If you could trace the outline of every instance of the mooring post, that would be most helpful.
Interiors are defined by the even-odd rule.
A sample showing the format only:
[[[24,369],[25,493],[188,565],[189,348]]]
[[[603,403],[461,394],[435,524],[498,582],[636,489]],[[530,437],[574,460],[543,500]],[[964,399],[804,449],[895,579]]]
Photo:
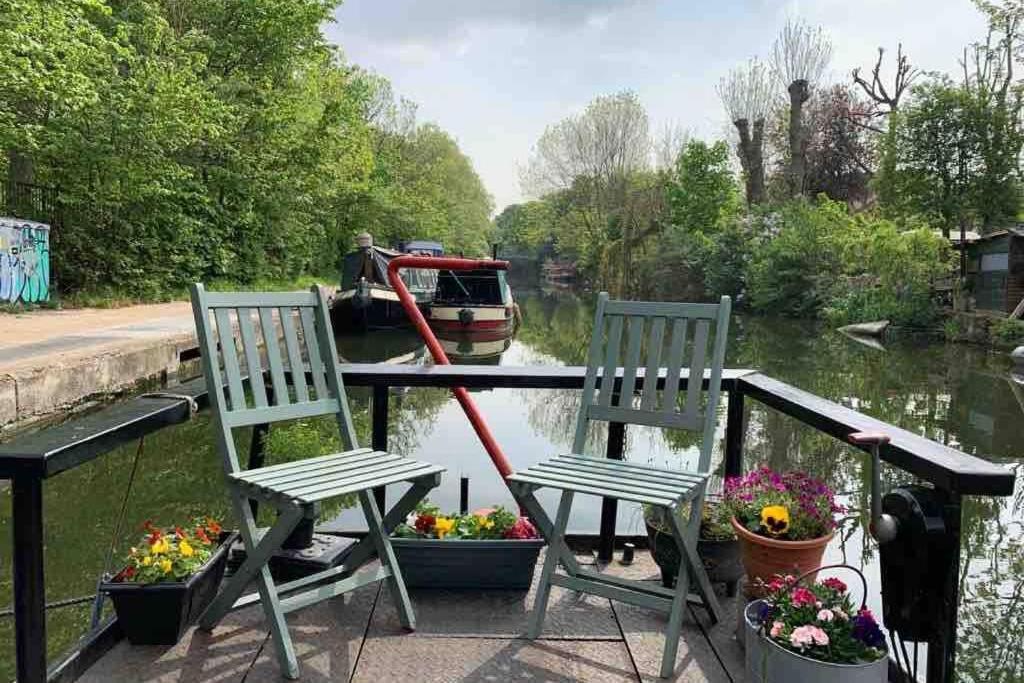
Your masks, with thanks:
[[[742,476],[743,471],[743,448],[745,436],[744,396],[741,390],[734,383],[728,392],[725,455],[725,474],[726,478]]]
[[[42,480],[36,477],[26,476],[15,476],[12,483],[13,570],[13,589],[15,620],[16,680],[22,683],[45,683],[47,675],[47,652],[43,542]]]
[[[598,558],[600,562],[610,562],[613,558],[617,519],[617,500],[610,498],[603,498],[600,523],[600,532]],[[625,439],[625,424],[618,422],[610,422],[608,428],[608,436],[606,450],[606,458],[614,460],[620,460],[624,459]],[[613,406],[618,404],[617,393],[612,400]]]
[[[942,594],[933,597],[941,604],[941,617],[936,638],[928,643],[926,683],[952,683],[955,679],[955,662],[957,635],[957,616],[959,605],[959,574],[961,547],[961,520],[962,510],[960,493],[950,492],[944,516],[953,556],[950,561],[950,569],[945,579],[945,585]]]
[[[372,448],[377,451],[387,451],[388,437],[389,395],[389,386],[384,384],[374,384],[372,398]],[[378,508],[382,511],[386,511],[386,488],[382,486],[373,488],[373,492]]]

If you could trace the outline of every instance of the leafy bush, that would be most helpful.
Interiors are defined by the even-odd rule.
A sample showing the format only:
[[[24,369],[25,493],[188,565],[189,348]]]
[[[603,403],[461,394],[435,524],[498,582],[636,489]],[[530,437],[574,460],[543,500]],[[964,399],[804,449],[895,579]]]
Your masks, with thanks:
[[[1011,346],[1024,343],[1024,321],[1006,318],[993,321],[989,329],[991,338],[997,343],[1002,345]]]
[[[759,312],[813,318],[831,297],[842,265],[842,238],[848,233],[853,222],[842,204],[824,199],[815,203],[799,200],[792,201],[755,218],[755,233],[760,233],[760,242],[754,246],[747,279],[751,305]]]

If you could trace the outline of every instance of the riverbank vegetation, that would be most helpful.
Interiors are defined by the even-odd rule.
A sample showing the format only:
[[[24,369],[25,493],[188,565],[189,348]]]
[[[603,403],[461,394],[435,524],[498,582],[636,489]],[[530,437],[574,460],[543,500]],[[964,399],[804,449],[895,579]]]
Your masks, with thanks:
[[[436,125],[417,121],[415,104],[396,96],[387,80],[347,61],[339,48],[328,43],[322,31],[339,2],[332,0],[139,0],[127,3],[104,0],[11,0],[0,17],[0,146],[5,152],[0,171],[10,181],[58,187],[61,225],[52,232],[52,271],[63,295],[157,299],[176,294],[190,281],[228,279],[248,285],[258,280],[286,281],[314,273],[335,279],[338,260],[359,230],[370,230],[381,244],[415,237],[442,241],[450,251],[487,252],[492,202],[473,168],[452,137]]]
[[[640,98],[629,91],[596,98],[585,110],[548,127],[537,142],[522,179],[529,201],[506,208],[495,220],[498,238],[511,250],[575,262],[584,281],[624,297],[711,299],[727,293],[754,312],[825,318],[837,324],[883,319],[910,326],[936,326],[943,308],[961,303],[956,254],[949,238],[964,230],[990,232],[1013,223],[1021,211],[1022,83],[1016,77],[1024,9],[978,1],[990,24],[988,36],[963,50],[963,73],[955,78],[914,68],[900,45],[894,60],[881,48],[869,74],[853,68],[839,83],[823,80],[831,65],[831,44],[821,30],[791,20],[770,47],[768,63],[753,59],[722,77],[719,92],[733,137],[709,142],[680,135],[677,126],[654,136]]]

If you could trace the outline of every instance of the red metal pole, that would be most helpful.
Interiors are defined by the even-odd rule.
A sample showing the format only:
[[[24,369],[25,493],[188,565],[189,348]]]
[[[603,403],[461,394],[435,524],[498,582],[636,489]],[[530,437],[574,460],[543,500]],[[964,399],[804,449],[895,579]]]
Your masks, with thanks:
[[[457,258],[404,255],[393,258],[388,264],[388,278],[391,285],[397,293],[404,309],[428,347],[436,364],[441,365],[449,365],[450,361],[397,271],[402,268],[416,268],[446,270],[470,270],[482,268],[507,270],[509,265],[507,261],[495,260],[476,260]],[[477,435],[502,478],[506,479],[513,471],[505,456],[498,445],[486,422],[469,393],[464,387],[453,387],[452,391],[465,412]]]

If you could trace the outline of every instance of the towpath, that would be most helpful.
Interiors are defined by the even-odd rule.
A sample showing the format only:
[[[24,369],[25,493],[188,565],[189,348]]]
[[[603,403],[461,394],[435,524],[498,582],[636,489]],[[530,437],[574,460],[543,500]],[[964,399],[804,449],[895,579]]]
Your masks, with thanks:
[[[114,391],[130,386],[143,379],[176,372],[182,352],[195,347],[194,323],[189,302],[164,303],[109,309],[42,310],[16,314],[0,315],[0,425],[7,425],[49,414],[96,394]]]

